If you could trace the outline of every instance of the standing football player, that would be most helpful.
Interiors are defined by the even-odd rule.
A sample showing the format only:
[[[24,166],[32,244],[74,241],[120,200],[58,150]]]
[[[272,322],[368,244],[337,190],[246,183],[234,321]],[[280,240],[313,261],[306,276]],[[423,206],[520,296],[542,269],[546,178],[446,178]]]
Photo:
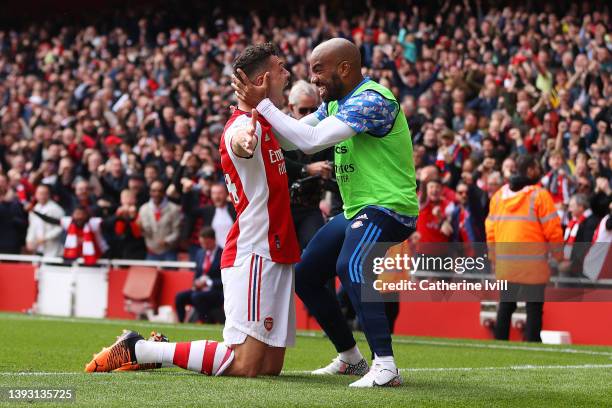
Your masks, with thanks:
[[[226,125],[220,144],[221,162],[227,187],[237,212],[237,218],[228,235],[221,262],[226,320],[223,333],[224,343],[208,340],[177,343],[146,341],[136,332],[127,331],[111,346],[102,350],[86,367],[86,371],[109,371],[136,364],[175,366],[208,375],[254,377],[258,375],[278,375],[283,367],[285,348],[295,343],[294,273],[293,265],[300,259],[299,247],[291,218],[285,161],[279,144],[270,125],[252,106],[241,101]],[[246,48],[234,63],[234,70],[241,70],[254,84],[266,83],[270,99],[280,107],[284,102],[283,90],[287,86],[289,75],[275,47],[269,43]]]
[[[396,98],[390,90],[362,75],[360,52],[356,45],[345,39],[335,38],[322,43],[313,50],[310,60],[311,80],[318,88],[323,102],[318,111],[298,121],[281,112],[271,99],[266,83],[256,85],[240,71],[232,80],[238,99],[257,109],[280,135],[307,154],[335,145],[335,173],[344,204],[344,211],[319,230],[305,249],[301,261],[296,267],[296,291],[340,353],[330,364],[313,374],[341,374],[364,375],[352,387],[399,386],[402,381],[394,360],[390,330],[381,297],[367,281],[371,278],[363,264],[374,253],[384,254],[385,248],[405,240],[416,228],[418,206],[411,137],[405,116]],[[335,295],[324,286],[336,273],[350,298],[374,356],[373,367],[369,369],[342,314]]]

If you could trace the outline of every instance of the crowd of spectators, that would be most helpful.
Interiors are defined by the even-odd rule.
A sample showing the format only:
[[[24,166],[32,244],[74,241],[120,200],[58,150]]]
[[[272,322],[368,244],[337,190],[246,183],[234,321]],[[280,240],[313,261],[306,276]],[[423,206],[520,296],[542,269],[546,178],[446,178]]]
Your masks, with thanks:
[[[512,176],[517,155],[532,153],[540,159],[545,175],[541,182],[552,193],[565,226],[575,227],[576,219],[605,216],[611,196],[612,98],[612,35],[609,9],[596,10],[589,2],[573,3],[559,15],[549,5],[544,6],[545,13],[510,7],[496,8],[482,1],[443,2],[431,13],[409,4],[388,11],[369,4],[365,12],[346,15],[323,5],[309,13],[307,8],[286,17],[254,12],[244,15],[218,15],[213,25],[169,26],[163,22],[168,11],[129,12],[119,24],[103,31],[94,25],[66,23],[58,28],[40,22],[19,30],[0,31],[0,227],[0,252],[61,255],[69,229],[47,221],[70,215],[80,242],[87,241],[89,220],[96,218],[104,244],[95,241],[96,250],[114,258],[176,259],[178,252],[197,248],[201,227],[213,225],[220,247],[234,216],[220,169],[218,143],[235,98],[230,83],[233,60],[248,44],[274,41],[282,51],[293,81],[309,79],[308,55],[317,44],[331,37],[347,37],[361,48],[363,73],[391,89],[400,101],[412,133],[422,208],[435,223],[422,222],[416,236],[423,241],[484,241],[484,224],[490,196]]]

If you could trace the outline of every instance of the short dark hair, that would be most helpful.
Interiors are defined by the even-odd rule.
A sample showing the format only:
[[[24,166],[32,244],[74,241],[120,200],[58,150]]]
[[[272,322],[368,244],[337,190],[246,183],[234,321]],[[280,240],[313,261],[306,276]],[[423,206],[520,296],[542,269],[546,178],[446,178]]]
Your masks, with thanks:
[[[482,144],[486,141],[490,141],[493,145],[493,147],[497,148],[497,141],[491,137],[489,136],[485,136],[487,137],[484,137],[481,143]]]
[[[534,167],[538,165],[536,158],[530,154],[520,155],[516,161],[517,173],[521,176],[526,176],[529,169]]]
[[[129,175],[128,180],[136,180],[142,182],[146,181],[145,180],[144,175],[141,173],[131,173],[133,174]]]
[[[154,163],[149,163],[145,165],[144,169],[150,168],[154,169],[159,175],[160,171],[159,166]]]
[[[215,239],[216,237],[215,231],[212,227],[208,226],[205,226],[200,230],[199,237],[204,238],[208,238]]]
[[[469,115],[473,115],[478,121],[480,118],[480,116],[478,111],[473,109],[471,109],[466,112],[466,116]]]
[[[42,187],[47,189],[47,190],[50,194],[52,191],[52,186],[50,184],[44,183],[40,183],[40,184],[35,187],[37,188]]]
[[[74,214],[75,212],[80,211],[85,212],[89,217],[89,211],[87,207],[83,205],[79,204],[74,208],[72,213]]]
[[[253,45],[248,46],[236,59],[233,64],[233,70],[235,75],[240,68],[249,78],[253,75],[258,73],[265,68],[266,65],[270,56],[278,56],[280,53],[277,47],[272,43],[269,42],[261,44]]]

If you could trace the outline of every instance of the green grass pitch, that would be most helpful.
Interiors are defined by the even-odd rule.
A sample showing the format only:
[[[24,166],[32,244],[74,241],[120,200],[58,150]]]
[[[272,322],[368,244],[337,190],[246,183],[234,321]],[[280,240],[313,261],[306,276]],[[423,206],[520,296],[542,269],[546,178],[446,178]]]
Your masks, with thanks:
[[[296,347],[288,351],[283,374],[279,378],[265,377],[255,379],[213,378],[177,369],[165,369],[146,372],[85,374],[81,371],[93,353],[112,343],[123,327],[137,330],[146,336],[153,329],[160,330],[174,341],[206,339],[222,339],[220,326],[155,324],[147,322],[52,318],[0,313],[0,332],[3,341],[0,350],[0,387],[75,388],[76,402],[60,404],[39,403],[43,406],[84,406],[88,407],[117,406],[244,407],[251,406],[272,407],[303,406],[380,407],[431,406],[466,407],[583,407],[612,406],[612,347],[556,346],[469,340],[457,340],[396,336],[394,344],[395,355],[406,385],[393,389],[348,389],[348,385],[355,377],[322,377],[309,375],[308,371],[328,363],[334,356],[333,346],[318,332],[299,332]],[[360,350],[368,350],[363,336],[358,335]]]

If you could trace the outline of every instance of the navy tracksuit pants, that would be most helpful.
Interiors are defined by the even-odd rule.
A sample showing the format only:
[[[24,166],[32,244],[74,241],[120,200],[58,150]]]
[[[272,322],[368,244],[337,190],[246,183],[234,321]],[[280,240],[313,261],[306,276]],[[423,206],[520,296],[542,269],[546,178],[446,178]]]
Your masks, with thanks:
[[[316,233],[303,252],[301,261],[296,266],[296,292],[336,347],[337,352],[343,352],[355,346],[356,342],[343,316],[335,294],[325,285],[330,279],[337,275],[348,294],[372,352],[379,356],[392,356],[391,333],[385,311],[385,307],[380,295],[372,286],[372,269],[370,260],[375,256],[384,256],[388,248],[397,243],[404,241],[414,230],[382,211],[372,207],[366,207],[350,220],[342,214],[336,216]]]

